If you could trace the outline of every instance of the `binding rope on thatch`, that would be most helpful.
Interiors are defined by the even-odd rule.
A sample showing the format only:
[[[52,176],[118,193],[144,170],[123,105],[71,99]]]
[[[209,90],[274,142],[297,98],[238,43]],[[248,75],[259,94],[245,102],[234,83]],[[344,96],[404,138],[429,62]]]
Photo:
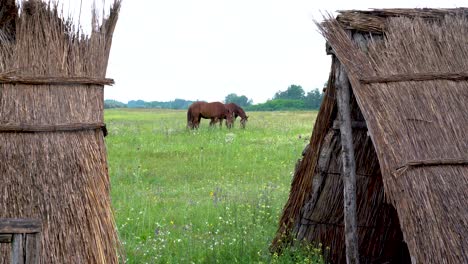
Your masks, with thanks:
[[[37,125],[15,124],[0,124],[0,133],[19,133],[24,132],[28,133],[35,132],[59,132],[74,131],[95,130],[99,129],[103,131],[105,137],[107,134],[107,129],[105,123],[72,123],[70,124],[46,125]]]
[[[454,81],[464,81],[468,80],[468,72],[453,73],[447,72],[449,73],[423,73],[403,74],[399,74],[387,76],[382,76],[368,77],[360,78],[360,82],[364,84],[381,83],[396,82],[419,81],[447,80]]]
[[[49,77],[41,76],[12,76],[0,74],[0,83],[9,84],[15,84],[38,85],[109,85],[109,86],[114,84],[114,80],[107,78],[82,77],[72,76],[53,76]]]
[[[301,221],[301,225],[322,225],[338,227],[344,227],[344,223],[343,225],[342,222],[336,223],[338,222],[333,223],[331,222],[327,222],[314,220],[307,218],[302,218]],[[400,227],[397,225],[384,225],[380,226],[374,225],[371,226],[367,225],[357,225],[358,228],[371,229],[390,228]]]
[[[458,159],[443,159],[421,160],[416,160],[407,162],[405,165],[401,166],[396,169],[396,175],[399,176],[403,174],[405,172],[410,168],[414,167],[431,166],[451,166],[468,165],[468,159],[466,158],[460,158]]]

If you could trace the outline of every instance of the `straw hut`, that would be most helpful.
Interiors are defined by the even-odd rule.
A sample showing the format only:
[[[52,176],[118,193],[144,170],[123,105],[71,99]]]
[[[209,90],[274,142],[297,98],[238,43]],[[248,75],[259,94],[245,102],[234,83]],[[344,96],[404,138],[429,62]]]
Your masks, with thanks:
[[[108,16],[99,23],[94,15],[92,33],[88,36],[83,35],[73,23],[60,17],[57,6],[50,6],[38,0],[21,1],[15,4],[14,0],[0,0],[0,30],[5,37],[0,39],[0,160],[0,218],[32,218],[41,220],[41,236],[40,263],[118,263],[120,249],[110,201],[110,188],[104,140],[105,128],[103,121],[103,87],[114,82],[105,76],[113,33],[117,20],[120,4],[120,0],[115,0]],[[10,263],[10,245],[1,245],[0,263]]]
[[[296,169],[289,197],[280,220],[278,232],[272,244],[272,250],[279,251],[285,246],[298,241],[311,242],[322,247],[327,260],[332,263],[342,263],[346,261],[345,231],[343,166],[343,152],[343,115],[338,106],[342,97],[339,92],[350,85],[350,98],[347,106],[350,110],[351,148],[354,152],[356,182],[355,189],[357,245],[360,263],[468,263],[468,138],[466,134],[468,130],[468,8],[451,9],[393,9],[362,11],[341,11],[336,18],[330,18],[318,25],[327,42],[327,53],[332,56],[331,72],[323,101],[315,124],[310,143]]]

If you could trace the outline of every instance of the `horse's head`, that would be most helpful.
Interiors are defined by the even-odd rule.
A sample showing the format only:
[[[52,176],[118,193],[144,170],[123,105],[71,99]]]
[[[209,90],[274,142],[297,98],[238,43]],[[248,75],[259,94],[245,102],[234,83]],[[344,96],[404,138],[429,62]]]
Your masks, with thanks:
[[[245,126],[248,120],[248,116],[245,115],[242,119],[241,117],[240,123],[242,128],[245,128]]]

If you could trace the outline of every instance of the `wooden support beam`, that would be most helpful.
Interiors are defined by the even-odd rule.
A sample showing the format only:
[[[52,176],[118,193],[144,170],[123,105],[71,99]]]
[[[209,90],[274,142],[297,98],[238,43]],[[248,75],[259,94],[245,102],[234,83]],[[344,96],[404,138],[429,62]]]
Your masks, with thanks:
[[[338,107],[339,114],[341,118],[340,129],[342,150],[343,170],[342,174],[344,186],[344,216],[345,234],[346,256],[346,260],[348,264],[355,264],[359,263],[357,230],[356,197],[356,168],[352,132],[352,128],[350,104],[350,86],[346,71],[343,65],[339,61],[338,63],[336,74],[336,83]]]
[[[333,49],[327,40],[326,45],[326,54],[329,55],[335,55],[335,53]]]
[[[316,172],[313,177],[311,197],[307,202],[303,208],[301,212],[301,219],[305,219],[310,218],[317,204],[317,202],[324,187],[326,177],[328,176],[327,170],[331,161],[332,153],[335,148],[336,144],[338,143],[335,135],[335,131],[328,131],[328,132],[324,139],[320,150],[320,154],[319,158],[317,162],[317,167]],[[295,233],[297,233],[297,239],[300,241],[304,239],[307,234],[308,228],[302,228],[302,220],[296,223],[294,230]]]
[[[41,240],[40,233],[34,233],[32,234],[26,234],[25,251],[25,263],[29,264],[33,264],[40,263],[40,247],[41,245],[40,238]]]
[[[23,264],[25,263],[24,254],[24,243],[23,239],[25,235],[26,234],[14,234],[13,237],[12,246],[12,250],[11,263],[14,264]]]
[[[41,221],[37,219],[22,219],[0,218],[0,243],[12,243],[11,263],[16,264],[36,264],[40,262],[41,236],[40,237],[41,227]]]
[[[40,220],[34,219],[18,219],[0,218],[0,233],[8,234],[19,233],[37,233],[41,232],[41,224]]]
[[[11,243],[12,241],[12,234],[0,234],[0,243]]]
[[[351,121],[351,125],[352,129],[356,129],[367,130],[367,126],[365,121]],[[341,125],[342,121],[338,120],[335,120],[333,123],[333,129],[336,130],[340,130]]]

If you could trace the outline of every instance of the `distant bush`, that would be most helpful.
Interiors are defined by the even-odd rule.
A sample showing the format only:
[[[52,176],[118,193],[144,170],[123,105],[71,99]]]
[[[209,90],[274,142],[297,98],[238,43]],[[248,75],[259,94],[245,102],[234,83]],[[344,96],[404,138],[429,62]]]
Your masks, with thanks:
[[[273,99],[275,100],[270,100],[262,104],[253,105],[246,108],[246,110],[253,111],[269,111],[290,110],[307,110],[304,100],[284,99]]]
[[[154,101],[148,102],[141,100],[132,100],[128,102],[128,107],[131,108],[148,108],[169,109],[186,109],[194,102],[182,99],[176,99],[173,101],[169,101],[165,102],[159,101]]]
[[[305,95],[303,90],[301,86],[292,85],[285,91],[281,91],[277,92],[273,98],[264,103],[260,104],[252,105],[244,108],[245,110],[252,111],[269,111],[302,110],[318,110],[323,99],[323,93],[317,89],[312,90]]]
[[[127,108],[127,105],[124,103],[114,100],[113,100],[108,99],[104,101],[104,107],[105,109],[114,108]]]

